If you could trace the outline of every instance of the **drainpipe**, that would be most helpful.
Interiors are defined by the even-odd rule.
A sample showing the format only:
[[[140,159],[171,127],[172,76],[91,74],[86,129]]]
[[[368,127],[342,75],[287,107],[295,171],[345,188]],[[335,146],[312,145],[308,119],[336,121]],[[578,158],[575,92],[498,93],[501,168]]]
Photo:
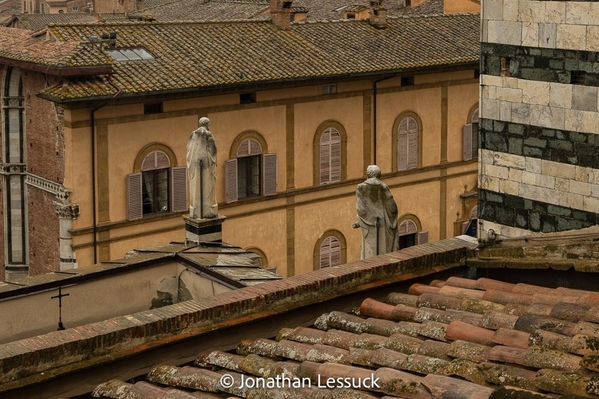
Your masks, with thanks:
[[[95,121],[95,112],[104,107],[106,105],[101,105],[91,110],[90,114],[91,126],[91,149],[92,187],[92,223],[93,245],[93,263],[98,264],[97,247],[98,242],[97,237],[97,216],[96,207],[97,203],[96,182],[96,170],[95,166],[96,162],[95,145],[96,138]]]
[[[374,81],[373,84],[373,143],[373,160],[372,164],[377,165],[377,84],[382,81],[388,80],[397,76],[396,74],[390,76],[384,77]]]

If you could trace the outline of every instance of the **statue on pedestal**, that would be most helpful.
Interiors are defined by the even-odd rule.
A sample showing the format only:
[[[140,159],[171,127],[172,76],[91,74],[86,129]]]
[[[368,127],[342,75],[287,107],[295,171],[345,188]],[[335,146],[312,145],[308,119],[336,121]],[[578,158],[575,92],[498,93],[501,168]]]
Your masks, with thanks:
[[[392,195],[388,186],[380,180],[381,175],[381,171],[379,167],[375,165],[370,165],[367,169],[367,180],[357,186],[356,194],[357,198],[356,206],[358,219],[352,226],[354,229],[360,227],[362,231],[362,245],[361,260],[374,256],[398,250],[399,240],[397,221],[398,211],[397,205]]]
[[[206,117],[199,118],[199,128],[192,132],[187,144],[187,158],[186,156],[190,193],[190,218],[201,219],[212,219],[218,217],[218,205],[216,201],[216,194],[215,189],[216,181],[217,149],[214,137],[210,131],[210,120]]]

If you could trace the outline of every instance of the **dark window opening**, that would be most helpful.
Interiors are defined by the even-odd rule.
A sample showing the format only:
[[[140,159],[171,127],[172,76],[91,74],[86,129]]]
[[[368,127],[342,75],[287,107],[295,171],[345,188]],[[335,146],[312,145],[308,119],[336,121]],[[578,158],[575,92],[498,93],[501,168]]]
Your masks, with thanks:
[[[405,0],[405,7],[410,7],[411,5],[411,0]]]
[[[254,92],[250,93],[244,93],[240,94],[240,104],[247,104],[256,103],[256,93]]]
[[[412,86],[415,84],[414,81],[414,76],[403,76],[405,77],[401,77],[401,86]]]
[[[238,187],[238,199],[245,198],[256,197],[261,195],[261,155],[255,155],[253,156],[241,157],[237,159]]]
[[[407,248],[416,245],[416,238],[417,234],[415,233],[411,233],[413,234],[408,234],[399,236],[399,249]]]
[[[143,215],[145,215],[169,211],[169,205],[168,201],[169,195],[169,168],[163,169],[153,170],[142,173],[142,193]]]
[[[163,104],[161,101],[160,103],[144,104],[144,114],[155,114],[162,113],[163,111]]]
[[[572,71],[571,74],[571,84],[584,85],[586,84],[586,72],[584,71]]]
[[[355,18],[355,13],[347,13],[346,19],[355,19],[356,17]]]
[[[474,78],[478,79],[480,76],[480,71],[479,69],[475,69],[474,72]]]

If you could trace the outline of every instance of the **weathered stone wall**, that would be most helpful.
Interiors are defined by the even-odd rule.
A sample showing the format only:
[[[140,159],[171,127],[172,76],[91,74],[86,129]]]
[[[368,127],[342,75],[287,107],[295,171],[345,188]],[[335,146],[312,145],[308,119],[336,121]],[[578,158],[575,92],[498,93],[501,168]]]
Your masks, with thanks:
[[[481,238],[485,238],[490,229],[501,236],[526,236],[534,232],[547,233],[586,228],[599,224],[599,62],[599,1],[569,2],[516,0],[485,0],[483,4],[481,58],[481,72],[479,217],[482,221]]]

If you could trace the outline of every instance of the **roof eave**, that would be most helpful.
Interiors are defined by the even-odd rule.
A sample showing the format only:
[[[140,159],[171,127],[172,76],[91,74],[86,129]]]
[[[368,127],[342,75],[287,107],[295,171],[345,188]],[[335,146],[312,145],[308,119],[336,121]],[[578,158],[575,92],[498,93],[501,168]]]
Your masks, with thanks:
[[[13,67],[17,67],[21,69],[39,72],[49,75],[61,77],[85,76],[102,75],[111,74],[114,72],[111,64],[88,66],[70,66],[48,65],[25,61],[10,59],[11,58],[0,57],[0,64],[2,64]]]
[[[325,81],[349,79],[372,78],[376,78],[380,76],[395,75],[399,76],[420,73],[447,72],[455,70],[461,70],[467,68],[474,68],[478,67],[478,60],[474,60],[464,62],[449,64],[441,64],[422,67],[396,69],[394,70],[385,70],[322,76],[323,77],[308,77],[284,79],[273,80],[257,82],[239,83],[224,85],[207,86],[183,88],[139,93],[123,94],[117,94],[120,99],[175,94],[187,94],[202,91],[220,91],[230,89],[241,89],[269,84],[274,84],[297,83],[304,82],[307,84],[318,84]],[[38,93],[38,97],[60,104],[71,104],[75,103],[108,100],[114,100],[116,96],[112,94],[99,96],[70,98],[66,99],[49,96],[42,93]]]

